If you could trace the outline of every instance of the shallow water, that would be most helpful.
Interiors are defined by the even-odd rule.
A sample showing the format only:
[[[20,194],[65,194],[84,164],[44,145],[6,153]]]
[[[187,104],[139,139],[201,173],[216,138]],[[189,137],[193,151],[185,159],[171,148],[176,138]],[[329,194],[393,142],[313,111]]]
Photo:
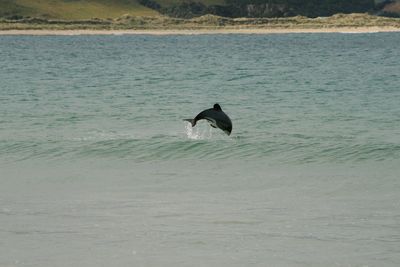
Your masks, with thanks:
[[[0,266],[208,266],[398,266],[400,262],[400,211],[399,182],[400,145],[399,32],[361,34],[200,35],[186,36],[0,36],[0,247]],[[231,137],[203,122],[192,129],[183,119],[192,117],[217,102],[233,121],[233,131]]]

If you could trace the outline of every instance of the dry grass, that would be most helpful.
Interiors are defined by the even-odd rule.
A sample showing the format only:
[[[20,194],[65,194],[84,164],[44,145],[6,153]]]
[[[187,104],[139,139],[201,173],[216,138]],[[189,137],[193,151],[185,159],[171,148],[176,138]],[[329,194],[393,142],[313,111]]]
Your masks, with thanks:
[[[68,20],[27,19],[14,21],[6,20],[0,21],[0,30],[29,29],[64,30],[82,29],[105,30],[149,29],[160,30],[186,29],[190,30],[201,29],[230,29],[253,28],[258,29],[262,28],[271,29],[310,29],[333,28],[348,27],[352,28],[365,27],[385,27],[400,28],[400,19],[373,16],[366,14],[338,14],[330,17],[316,18],[312,19],[299,16],[287,18],[228,18],[210,15],[207,15],[191,19],[180,19],[163,16],[154,16],[146,17],[127,14],[115,19]]]

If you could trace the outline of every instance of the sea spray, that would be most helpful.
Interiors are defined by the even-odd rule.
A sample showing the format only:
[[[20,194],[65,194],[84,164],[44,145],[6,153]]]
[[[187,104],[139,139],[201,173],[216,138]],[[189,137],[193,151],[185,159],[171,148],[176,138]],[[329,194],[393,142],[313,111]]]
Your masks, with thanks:
[[[189,124],[191,123],[185,123],[185,133],[188,139],[197,140],[211,139],[213,135],[213,129],[210,127],[204,127],[204,123],[200,123],[202,122],[198,123],[197,127],[193,127]]]

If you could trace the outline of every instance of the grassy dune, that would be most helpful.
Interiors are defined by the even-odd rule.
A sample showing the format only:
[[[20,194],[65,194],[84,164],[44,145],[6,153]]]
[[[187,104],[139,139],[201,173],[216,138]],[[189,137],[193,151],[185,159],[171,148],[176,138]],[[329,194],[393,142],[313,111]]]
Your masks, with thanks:
[[[94,30],[144,30],[148,29],[155,30],[194,30],[199,29],[203,30],[226,29],[311,29],[348,28],[379,27],[400,29],[400,18],[390,18],[367,15],[368,14],[338,14],[330,17],[314,18],[314,19],[300,16],[285,18],[228,18],[210,15],[203,16],[191,19],[182,19],[159,16],[144,17],[127,15],[114,19],[78,20],[52,20],[40,19],[4,20],[0,21],[0,30],[22,30],[33,29],[56,30],[75,30],[79,29]]]

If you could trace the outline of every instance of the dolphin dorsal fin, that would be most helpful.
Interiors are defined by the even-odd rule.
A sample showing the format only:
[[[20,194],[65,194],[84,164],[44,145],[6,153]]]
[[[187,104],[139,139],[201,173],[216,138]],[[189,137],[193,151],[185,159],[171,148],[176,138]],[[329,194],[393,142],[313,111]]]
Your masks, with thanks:
[[[217,111],[222,111],[222,110],[219,104],[217,102],[215,105],[214,103],[213,109]]]

